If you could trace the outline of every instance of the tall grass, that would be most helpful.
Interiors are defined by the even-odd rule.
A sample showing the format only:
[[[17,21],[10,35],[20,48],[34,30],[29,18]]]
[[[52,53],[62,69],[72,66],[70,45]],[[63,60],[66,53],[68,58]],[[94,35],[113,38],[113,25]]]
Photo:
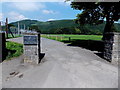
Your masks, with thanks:
[[[6,44],[7,51],[6,54],[6,56],[7,54],[6,59],[10,59],[11,58],[20,56],[23,52],[23,45],[18,43],[7,41]]]

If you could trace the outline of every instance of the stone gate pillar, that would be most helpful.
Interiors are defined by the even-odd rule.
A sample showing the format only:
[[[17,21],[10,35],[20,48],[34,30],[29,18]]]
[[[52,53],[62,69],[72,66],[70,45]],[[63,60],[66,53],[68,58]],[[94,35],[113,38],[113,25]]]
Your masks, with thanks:
[[[5,33],[0,32],[0,62],[2,62],[5,58],[6,52],[5,54],[6,48],[6,44]]]
[[[23,39],[24,43],[24,62],[35,64],[39,64],[40,62],[40,52],[41,54],[40,45],[40,34],[38,33],[31,34],[29,33],[30,34],[25,34],[23,37],[24,41]]]
[[[120,61],[120,33],[111,32],[109,33],[104,34],[106,35],[104,45],[105,46],[104,49],[104,58],[112,62],[113,63],[117,63],[117,65],[119,61],[120,63],[119,59]]]

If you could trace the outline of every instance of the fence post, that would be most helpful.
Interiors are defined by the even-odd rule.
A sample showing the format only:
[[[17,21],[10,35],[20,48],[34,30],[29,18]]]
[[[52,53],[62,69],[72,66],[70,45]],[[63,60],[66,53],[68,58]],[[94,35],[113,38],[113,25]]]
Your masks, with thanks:
[[[6,26],[6,38],[8,38],[8,18],[6,18],[6,24],[5,22]]]
[[[69,37],[69,41],[71,41],[71,37]]]
[[[56,35],[56,39],[57,41],[57,37]]]
[[[61,42],[62,40],[62,35],[61,37]]]

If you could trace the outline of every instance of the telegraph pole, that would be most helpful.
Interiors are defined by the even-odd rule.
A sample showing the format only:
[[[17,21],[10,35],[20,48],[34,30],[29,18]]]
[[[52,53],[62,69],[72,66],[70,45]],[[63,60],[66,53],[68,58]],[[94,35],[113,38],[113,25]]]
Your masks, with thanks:
[[[6,18],[6,24],[5,22],[6,26],[6,38],[8,38],[8,18]]]

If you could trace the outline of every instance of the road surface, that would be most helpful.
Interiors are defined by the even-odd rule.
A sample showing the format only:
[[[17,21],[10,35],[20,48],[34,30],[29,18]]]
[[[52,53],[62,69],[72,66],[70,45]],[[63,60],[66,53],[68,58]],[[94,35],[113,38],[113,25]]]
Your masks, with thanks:
[[[118,68],[116,65],[112,65],[112,64],[99,57],[92,51],[88,50],[78,47],[67,46],[66,44],[53,40],[42,38],[42,43],[41,48],[42,46],[42,52],[45,53],[45,57],[43,58],[41,63],[38,65],[31,65],[25,64],[21,61],[23,60],[23,56],[21,56],[10,61],[4,61],[2,65],[3,69],[2,74],[3,78],[2,85],[3,88],[118,88]],[[20,37],[16,39],[11,39],[8,41],[13,41],[17,42],[22,43],[22,37]],[[16,75],[9,75],[13,73],[14,73],[15,71]]]

